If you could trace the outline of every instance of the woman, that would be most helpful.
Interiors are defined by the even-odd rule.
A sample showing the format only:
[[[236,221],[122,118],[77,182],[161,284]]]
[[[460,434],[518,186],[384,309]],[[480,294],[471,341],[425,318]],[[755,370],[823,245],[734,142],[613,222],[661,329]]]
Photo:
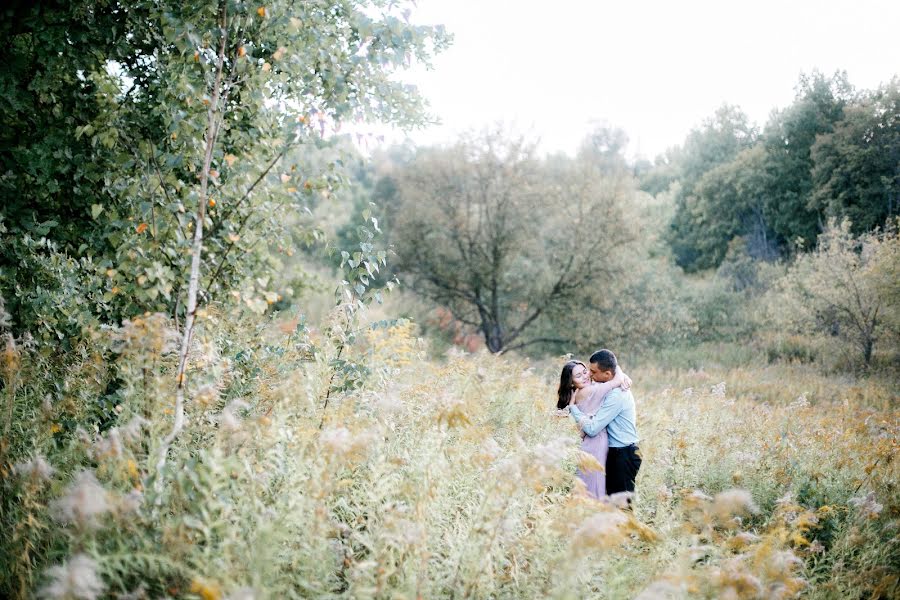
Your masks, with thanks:
[[[595,413],[600,407],[606,394],[615,388],[621,386],[627,390],[632,381],[617,367],[614,379],[604,383],[593,382],[588,369],[581,361],[571,360],[564,365],[560,378],[557,409],[566,409],[572,400],[583,413],[590,415]],[[596,437],[589,437],[582,432],[581,450],[590,454],[605,468],[608,450],[608,434],[604,428]],[[590,496],[600,499],[606,496],[606,477],[604,471],[595,471],[583,472],[579,469],[576,474],[585,484]]]

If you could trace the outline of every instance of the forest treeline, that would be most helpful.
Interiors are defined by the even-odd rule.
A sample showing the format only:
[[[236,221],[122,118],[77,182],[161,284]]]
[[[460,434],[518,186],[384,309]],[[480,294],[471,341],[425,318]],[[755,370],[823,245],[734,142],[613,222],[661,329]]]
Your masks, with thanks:
[[[683,144],[658,157],[654,165],[637,164],[641,188],[653,194],[675,187],[672,195],[677,208],[667,236],[678,264],[689,272],[721,266],[732,240],[739,236],[746,240],[746,249],[752,257],[766,260],[793,255],[797,250],[812,249],[829,220],[850,220],[854,234],[885,227],[898,214],[900,199],[900,82],[896,79],[874,90],[855,90],[843,72],[829,78],[818,72],[801,76],[793,104],[774,112],[761,130],[737,106],[724,106],[690,134]]]
[[[759,128],[736,106],[724,106],[690,133],[684,143],[651,162],[626,159],[627,135],[614,127],[600,126],[586,135],[575,155],[540,156],[526,134],[498,127],[464,136],[453,143],[431,148],[398,147],[376,153],[372,161],[357,169],[356,213],[377,214],[393,257],[388,270],[421,300],[409,312],[433,334],[472,349],[483,343],[492,353],[519,350],[536,355],[573,351],[608,345],[654,353],[718,342],[748,342],[771,360],[812,360],[825,354],[869,366],[878,347],[886,364],[895,362],[898,335],[896,273],[896,222],[900,184],[900,88],[897,78],[875,90],[855,90],[842,72],[831,77],[815,72],[800,77],[795,100]]]

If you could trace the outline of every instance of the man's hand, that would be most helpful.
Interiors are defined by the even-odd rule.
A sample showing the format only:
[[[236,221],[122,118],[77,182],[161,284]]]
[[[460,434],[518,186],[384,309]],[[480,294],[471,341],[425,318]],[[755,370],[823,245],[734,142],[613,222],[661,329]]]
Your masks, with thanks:
[[[632,386],[632,381],[630,377],[625,374],[619,366],[617,366],[616,371],[613,382],[618,384],[618,387],[621,387],[622,390],[627,391]]]

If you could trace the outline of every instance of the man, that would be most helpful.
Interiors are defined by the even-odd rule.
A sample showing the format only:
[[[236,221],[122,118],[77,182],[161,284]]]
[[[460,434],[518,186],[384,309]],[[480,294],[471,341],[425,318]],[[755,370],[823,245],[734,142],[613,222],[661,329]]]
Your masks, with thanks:
[[[609,443],[609,448],[606,465],[606,488],[609,495],[622,492],[634,492],[636,479],[641,463],[638,446],[639,439],[636,427],[636,416],[635,403],[632,393],[621,388],[615,388],[607,394],[600,408],[592,415],[585,415],[574,404],[570,405],[570,413],[587,436],[595,437],[606,427]],[[610,381],[615,375],[618,361],[612,351],[604,349],[596,352],[591,356],[589,369],[593,380],[600,383]]]

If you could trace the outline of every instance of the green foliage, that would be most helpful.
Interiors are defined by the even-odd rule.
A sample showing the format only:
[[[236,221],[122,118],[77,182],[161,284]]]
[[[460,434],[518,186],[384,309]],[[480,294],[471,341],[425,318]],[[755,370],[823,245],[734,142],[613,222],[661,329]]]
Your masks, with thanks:
[[[631,233],[620,216],[631,187],[623,173],[609,176],[605,167],[585,159],[537,160],[532,145],[502,132],[489,132],[460,141],[452,147],[423,149],[384,184],[386,224],[398,258],[395,269],[415,293],[449,310],[455,320],[481,334],[489,351],[497,352],[539,344],[567,343],[566,337],[579,329],[574,313],[602,295],[593,283],[617,273]],[[541,336],[534,332],[554,328],[556,332]]]
[[[856,234],[884,226],[895,215],[900,184],[897,179],[898,127],[895,119],[897,100],[896,81],[873,92],[855,93],[842,72],[828,78],[818,72],[801,76],[794,102],[782,111],[774,112],[759,137],[739,110],[726,108],[689,136],[681,150],[671,153],[654,168],[639,174],[643,187],[656,193],[674,183],[676,210],[668,238],[678,264],[688,272],[717,267],[722,263],[731,240],[743,237],[750,255],[757,259],[772,260],[796,250],[810,250],[828,218],[852,220]]]
[[[883,342],[887,353],[895,352],[898,336],[897,306],[900,300],[896,278],[900,256],[900,247],[896,227],[887,231],[864,234],[858,237],[852,235],[849,222],[831,222],[828,229],[821,235],[816,250],[797,259],[770,295],[770,312],[789,332],[807,334],[817,333],[832,337],[856,352],[847,357],[849,363],[857,362],[868,368],[872,361],[877,342]]]
[[[784,242],[793,243],[799,241],[809,247],[813,244],[824,222],[823,216],[811,201],[814,183],[812,173],[814,165],[811,150],[819,135],[828,134],[843,117],[845,107],[852,98],[852,90],[845,73],[838,73],[830,79],[815,70],[810,76],[801,76],[795,102],[785,110],[773,115],[766,127],[763,137],[767,160],[765,170],[770,182],[766,201],[772,208],[772,229]]]
[[[582,498],[574,474],[579,439],[568,421],[549,412],[560,361],[523,365],[521,358],[451,353],[443,363],[429,362],[409,323],[377,323],[346,347],[346,358],[371,368],[361,387],[334,392],[323,419],[322,391],[328,384],[336,341],[294,320],[260,317],[240,305],[211,304],[196,329],[196,368],[190,372],[187,426],[168,464],[168,485],[158,492],[141,480],[153,467],[153,446],[169,424],[161,397],[176,357],[169,343],[171,322],[160,316],[136,319],[79,348],[84,361],[53,379],[40,376],[47,364],[35,349],[19,345],[3,354],[4,395],[14,394],[15,430],[4,438],[0,588],[8,597],[31,597],[55,583],[63,596],[74,582],[96,581],[94,598],[132,593],[173,597],[343,597],[420,596],[570,597],[588,590],[601,598],[633,597],[666,583],[706,598],[726,597],[743,582],[796,587],[815,599],[838,589],[844,597],[867,597],[881,589],[893,594],[889,570],[898,557],[891,521],[898,506],[891,382],[858,381],[801,367],[716,368],[688,371],[649,364],[630,371],[638,383],[643,462],[633,514]],[[94,374],[100,368],[116,370],[123,382],[116,424],[104,432],[88,427],[53,432],[64,418],[85,422],[78,410],[100,389]],[[106,343],[116,351],[113,363],[97,363],[92,357],[106,355]],[[55,380],[66,393],[44,401]]]
[[[818,136],[811,150],[813,163],[812,176],[815,188],[810,202],[829,217],[850,219],[854,233],[868,232],[889,222],[900,210],[900,171],[897,166],[900,162],[900,80],[896,79],[873,92],[863,93],[857,101],[845,108],[843,119],[835,125],[833,132]]]
[[[726,105],[719,109],[714,116],[689,135],[680,154],[678,163],[679,185],[675,193],[676,212],[674,216],[668,238],[678,265],[689,271],[695,271],[716,265],[716,248],[720,251],[719,260],[724,253],[721,240],[707,232],[710,218],[715,218],[714,212],[720,206],[703,197],[703,192],[711,193],[701,187],[705,175],[717,167],[728,164],[743,150],[750,148],[756,140],[757,133],[745,114],[736,107]],[[712,244],[712,250],[703,248],[703,244]],[[725,225],[725,233],[734,228]],[[714,184],[707,182],[707,187]]]
[[[204,220],[201,301],[238,287],[246,304],[263,309],[275,291],[253,281],[260,272],[281,267],[281,257],[301,234],[287,229],[284,214],[303,209],[312,197],[342,183],[337,162],[312,165],[305,159],[285,164],[284,158],[316,154],[327,132],[348,119],[385,119],[406,125],[420,120],[423,109],[421,98],[395,78],[396,72],[413,61],[426,62],[449,41],[442,29],[407,24],[397,7],[363,2],[316,3],[272,2],[262,6],[223,0],[218,3],[76,2],[55,7],[21,4],[2,27],[11,47],[10,68],[0,76],[4,145],[0,182],[3,199],[2,292],[9,299],[16,331],[33,330],[47,340],[70,337],[93,319],[109,324],[150,310],[182,315],[196,214]],[[56,323],[35,310],[75,289],[94,295],[83,305],[84,318],[67,315]],[[31,269],[35,243],[48,262],[61,264],[78,257],[65,272]]]

